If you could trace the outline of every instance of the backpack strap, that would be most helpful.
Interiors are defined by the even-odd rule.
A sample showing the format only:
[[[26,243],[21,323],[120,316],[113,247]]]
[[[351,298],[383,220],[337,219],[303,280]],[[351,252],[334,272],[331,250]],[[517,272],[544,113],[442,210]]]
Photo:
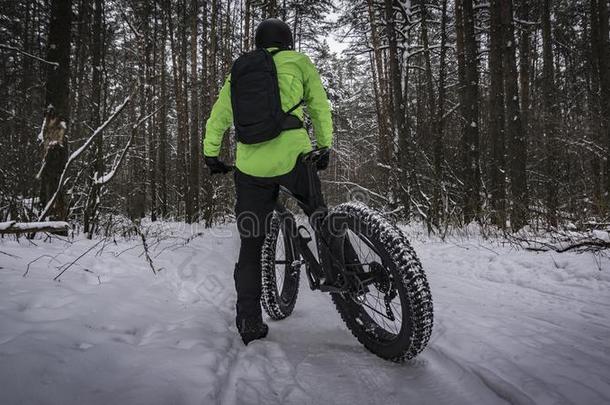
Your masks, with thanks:
[[[296,115],[290,114],[305,102],[302,98],[300,101],[286,112],[285,111],[285,116],[282,125],[282,130],[297,129],[303,127],[303,122]]]
[[[287,111],[285,113],[284,118],[282,124],[282,130],[294,129],[303,128],[303,122],[296,116],[290,113],[294,111],[304,103],[304,99],[302,99]],[[267,52],[273,57],[278,53],[285,49],[278,48]]]
[[[304,101],[302,98],[300,101],[286,112],[286,114],[290,114],[294,111],[304,103]]]

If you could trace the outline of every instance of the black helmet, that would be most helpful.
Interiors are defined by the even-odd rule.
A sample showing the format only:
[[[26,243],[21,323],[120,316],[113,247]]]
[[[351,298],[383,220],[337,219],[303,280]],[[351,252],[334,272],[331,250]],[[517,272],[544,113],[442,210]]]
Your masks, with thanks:
[[[293,39],[291,31],[288,25],[284,22],[276,18],[270,18],[261,22],[258,26],[255,33],[255,44],[257,49],[277,47],[281,49],[293,49]]]

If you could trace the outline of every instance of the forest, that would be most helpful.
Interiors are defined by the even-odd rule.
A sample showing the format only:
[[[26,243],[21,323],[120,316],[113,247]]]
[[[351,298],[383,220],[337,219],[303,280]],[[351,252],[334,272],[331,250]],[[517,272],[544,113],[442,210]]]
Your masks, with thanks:
[[[609,0],[0,0],[0,404],[194,404],[453,404],[610,404],[610,53]],[[251,161],[276,167],[314,146],[328,147],[330,114],[334,135],[331,147],[302,158],[287,175],[265,178],[240,170],[245,142],[225,82],[236,59],[256,48],[257,26],[272,17],[271,27],[291,28],[295,52],[256,51],[269,68],[262,77],[245,70],[249,117],[265,114],[264,98],[280,118],[295,103],[300,126],[300,99],[305,99],[303,129],[282,133]],[[238,125],[225,131],[219,157],[229,168],[214,160],[221,134],[234,116]],[[275,65],[280,99],[259,95],[275,85]],[[320,202],[317,168],[327,206]],[[287,35],[270,43],[290,44]]]
[[[357,198],[403,221],[424,222],[429,232],[440,234],[472,222],[510,232],[524,229],[588,228],[608,224],[610,209],[610,48],[607,0],[304,0],[150,0],[3,0],[0,15],[0,221],[34,222],[48,220],[67,221],[88,236],[113,233],[123,224],[147,218],[173,220],[210,226],[232,219],[234,195],[231,177],[210,176],[203,163],[202,140],[210,110],[235,58],[253,48],[253,30],[262,19],[278,16],[293,28],[296,49],[309,55],[321,73],[332,106],[335,136],[330,167],[321,178],[330,205]],[[222,158],[231,162],[235,138],[227,133]]]

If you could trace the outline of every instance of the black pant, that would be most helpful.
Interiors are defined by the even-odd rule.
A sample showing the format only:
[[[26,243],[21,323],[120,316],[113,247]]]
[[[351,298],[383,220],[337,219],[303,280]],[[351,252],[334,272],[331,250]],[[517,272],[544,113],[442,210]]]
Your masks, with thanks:
[[[238,228],[240,234],[241,244],[238,262],[235,268],[234,276],[237,294],[237,318],[238,326],[243,319],[261,319],[261,309],[260,305],[261,291],[261,249],[270,226],[272,214],[279,194],[280,185],[285,187],[289,190],[298,198],[308,203],[302,207],[307,215],[311,216],[316,209],[325,207],[321,193],[320,180],[314,169],[304,163],[299,159],[292,171],[284,175],[268,178],[251,176],[235,170],[236,195],[237,199],[235,208]]]

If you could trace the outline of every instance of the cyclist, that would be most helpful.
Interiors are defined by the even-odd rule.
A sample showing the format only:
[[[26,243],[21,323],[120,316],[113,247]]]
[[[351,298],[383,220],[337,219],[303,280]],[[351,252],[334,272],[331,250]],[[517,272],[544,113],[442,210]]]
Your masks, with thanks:
[[[207,123],[203,147],[205,162],[211,174],[227,173],[231,168],[218,158],[224,133],[234,122],[237,136],[236,169],[234,175],[236,190],[236,203],[235,210],[241,242],[239,257],[233,274],[237,293],[236,316],[237,328],[245,344],[268,335],[268,326],[263,322],[260,303],[261,293],[261,250],[281,185],[306,201],[318,198],[316,206],[323,207],[324,203],[319,192],[317,197],[309,195],[309,179],[313,179],[316,191],[321,189],[318,175],[309,176],[307,167],[300,159],[301,155],[312,150],[311,140],[303,126],[303,102],[306,106],[311,119],[318,148],[331,148],[333,133],[330,105],[319,74],[310,59],[306,55],[293,50],[293,38],[289,26],[280,20],[272,18],[261,22],[255,31],[255,45],[258,50],[265,50],[269,52],[250,53],[243,56],[234,63],[231,75],[226,80],[213,107]],[[272,108],[275,99],[287,119],[282,119],[277,133],[267,138],[262,134],[262,143],[247,137],[248,131],[245,126],[264,125],[257,121],[257,117],[266,115],[261,109]],[[272,58],[276,80],[279,98],[271,91],[274,85],[261,85],[268,72],[261,68],[264,58]],[[324,152],[316,163],[318,170],[324,170],[328,167],[329,154]],[[255,74],[246,70],[255,69]]]

